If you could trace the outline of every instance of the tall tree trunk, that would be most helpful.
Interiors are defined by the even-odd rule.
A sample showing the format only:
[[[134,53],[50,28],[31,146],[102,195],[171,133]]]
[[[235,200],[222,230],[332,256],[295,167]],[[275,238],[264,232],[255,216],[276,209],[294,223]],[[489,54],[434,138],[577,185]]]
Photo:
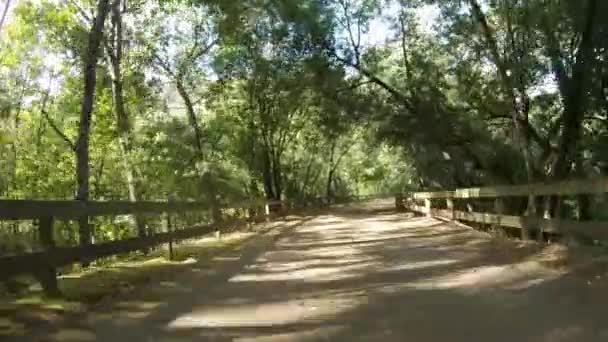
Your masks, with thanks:
[[[263,152],[264,154],[262,166],[262,172],[264,188],[266,195],[266,199],[274,199],[276,198],[274,190],[273,182],[271,159],[268,151],[265,147]]]
[[[313,158],[309,157],[305,172],[304,177],[302,181],[302,185],[298,187],[298,194],[299,200],[301,200],[305,198],[305,190],[308,186],[309,181],[310,179],[310,175],[311,167],[313,162]]]
[[[562,133],[560,137],[558,146],[557,157],[553,166],[554,175],[554,179],[563,179],[570,173],[572,164],[575,161],[577,144],[580,139],[582,126],[582,122],[586,110],[587,98],[586,92],[588,87],[590,73],[592,69],[591,64],[593,49],[593,35],[597,4],[597,0],[591,0],[588,2],[586,22],[576,56],[576,62],[572,69],[572,77],[567,81],[567,85],[562,90],[567,92],[562,94],[564,105],[562,117]]]
[[[181,76],[179,75],[174,77],[177,90],[185,105],[188,118],[188,121],[194,132],[194,146],[201,161],[204,156],[203,143],[202,145],[203,137],[202,129],[199,124],[191,97],[184,85]],[[217,188],[212,183],[212,175],[207,173],[202,175],[201,180],[201,184],[209,194],[209,198],[211,203],[212,216],[217,223],[220,220],[221,216],[220,204],[218,200]],[[193,166],[196,170],[196,159]]]
[[[557,78],[564,108],[561,116],[562,130],[559,138],[556,157],[551,169],[552,180],[562,180],[568,177],[577,158],[577,145],[582,133],[582,122],[587,108],[587,90],[589,86],[589,80],[592,69],[593,50],[594,48],[593,39],[597,7],[597,0],[589,0],[587,4],[586,19],[577,51],[574,66],[573,65],[570,78],[565,71],[564,65],[561,61],[559,47],[555,38],[549,27],[545,27],[553,68]],[[560,200],[559,196],[551,196],[546,209],[546,215],[559,217]]]
[[[331,204],[334,196],[332,189],[333,180],[335,171],[333,168],[330,168],[327,179],[326,187],[326,191],[327,205]]]
[[[330,158],[328,174],[326,186],[326,200],[328,205],[331,204],[332,198],[332,183],[334,172],[334,158],[336,145],[336,141],[334,140],[331,145],[330,152]]]
[[[520,100],[515,100],[514,107],[515,115],[514,113],[516,130],[519,135],[520,143],[520,148],[524,161],[526,171],[526,175],[528,184],[531,184],[535,182],[534,170],[531,151],[529,132],[521,127],[523,125],[529,125],[528,118],[528,99],[525,93],[516,94]],[[537,214],[536,198],[532,193],[528,193],[527,199],[526,216],[536,216]],[[530,238],[530,233],[527,227],[522,227],[521,232],[521,237],[524,241]],[[539,231],[537,235],[539,241],[542,241],[543,237],[542,231]],[[523,123],[519,122],[522,117]]]
[[[6,188],[6,192],[4,195],[12,195],[12,191],[16,189],[17,172],[19,164],[19,136],[17,135],[13,140],[11,144],[12,158],[10,179]],[[19,101],[15,112],[14,123],[14,131],[19,135],[20,123],[20,116],[23,104],[23,99],[25,95],[25,87],[23,87]]]
[[[282,175],[281,162],[280,155],[276,153],[272,153],[272,172],[274,187],[274,199],[281,200],[282,190]]]
[[[95,94],[97,61],[99,53],[100,44],[103,37],[103,32],[105,20],[110,9],[109,0],[99,0],[97,6],[97,13],[90,31],[88,35],[88,44],[84,60],[84,87],[79,127],[78,138],[75,149],[76,155],[76,167],[77,189],[75,199],[81,201],[85,202],[89,200],[89,177],[90,173],[89,162],[89,145],[90,131]],[[91,231],[87,216],[83,216],[78,219],[79,227],[79,239],[81,245],[87,245],[91,243]],[[87,264],[86,259],[83,264]]]
[[[528,183],[534,182],[534,172],[529,140],[531,131],[527,115],[528,108],[528,99],[522,84],[517,88],[509,72],[509,68],[508,61],[500,55],[494,32],[490,26],[482,9],[477,0],[469,0],[472,10],[472,15],[478,23],[482,30],[487,48],[491,58],[498,70],[499,76],[505,92],[509,95],[512,103],[512,119],[522,157],[524,161]],[[531,216],[536,215],[536,201],[534,195],[530,194],[528,197],[528,206],[526,210],[526,214]],[[529,234],[527,228],[522,228],[521,233],[522,239],[529,239]]]
[[[577,196],[577,219],[581,221],[589,220],[592,218],[591,211],[591,196],[587,194],[581,194]],[[577,153],[576,162],[576,173],[580,178],[584,178],[586,176],[584,168],[584,158],[583,153]]]
[[[121,0],[114,0],[111,7],[112,37],[111,41],[112,45],[107,53],[109,60],[109,71],[112,81],[112,94],[114,107],[117,123],[118,139],[127,186],[129,200],[137,203],[139,195],[136,173],[131,160],[133,144],[133,134],[128,112],[124,103],[123,78],[122,72],[123,48],[123,37]],[[142,237],[146,235],[145,222],[139,215],[135,215],[134,220],[138,235]]]
[[[247,191],[249,198],[253,198],[253,199],[258,197],[258,190],[256,182],[254,178],[252,177],[248,185],[248,191]],[[259,214],[258,212],[258,208],[254,207],[251,207],[247,209],[249,218],[254,218]]]
[[[316,172],[307,186],[304,190],[306,190],[306,188],[312,188],[318,182],[320,175],[321,177],[321,172],[320,170]]]

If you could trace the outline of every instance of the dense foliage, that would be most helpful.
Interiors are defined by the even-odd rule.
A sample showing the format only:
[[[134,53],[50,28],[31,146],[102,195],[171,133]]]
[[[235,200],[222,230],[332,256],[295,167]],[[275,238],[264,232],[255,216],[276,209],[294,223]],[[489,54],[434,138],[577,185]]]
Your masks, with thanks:
[[[608,22],[600,15],[608,10],[606,1],[510,0],[201,0],[197,1],[125,0],[5,1],[0,29],[0,196],[13,199],[150,200],[171,198],[201,200],[216,205],[252,197],[305,201],[320,196],[330,199],[358,194],[495,184],[507,184],[602,175],[608,169]],[[527,205],[529,214],[545,208],[548,214],[559,215],[559,200],[542,201],[531,197]],[[591,216],[596,204],[582,196],[577,203],[578,217]],[[67,235],[84,243],[90,240],[87,222],[80,222],[79,232]],[[94,229],[98,239],[108,234],[104,229]],[[145,230],[144,222],[137,222],[140,233]]]

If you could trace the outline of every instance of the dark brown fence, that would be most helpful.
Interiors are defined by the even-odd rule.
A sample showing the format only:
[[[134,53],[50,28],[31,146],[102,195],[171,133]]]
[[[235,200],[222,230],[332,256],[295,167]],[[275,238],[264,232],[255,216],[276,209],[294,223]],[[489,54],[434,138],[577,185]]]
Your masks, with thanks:
[[[83,202],[75,201],[13,200],[0,200],[0,220],[32,220],[37,222],[39,242],[44,247],[42,251],[0,257],[0,282],[21,274],[34,274],[48,294],[58,294],[56,274],[56,268],[80,262],[86,263],[101,258],[145,249],[158,245],[195,237],[219,230],[243,221],[258,219],[269,214],[269,203],[263,200],[246,201],[227,208],[222,208],[223,212],[240,210],[248,213],[245,218],[229,219],[211,224],[176,230],[173,226],[171,219],[172,215],[206,211],[210,210],[208,204],[197,202],[137,202],[115,201],[102,202],[98,201]],[[94,244],[68,247],[56,247],[53,225],[56,220],[74,220],[84,217],[91,217],[125,215],[143,215],[141,214],[162,216],[164,231],[143,236]]]
[[[92,201],[86,202],[63,200],[0,200],[0,221],[15,220],[32,220],[37,222],[38,238],[43,249],[41,251],[12,255],[0,256],[0,282],[21,274],[33,274],[41,283],[46,293],[51,295],[58,294],[56,268],[81,262],[86,263],[102,258],[142,250],[168,242],[171,251],[173,242],[200,236],[249,221],[256,221],[268,217],[273,212],[280,213],[293,208],[313,207],[324,207],[334,203],[360,201],[380,197],[376,196],[357,196],[328,201],[324,198],[317,198],[304,202],[253,200],[238,203],[228,207],[221,208],[220,212],[232,212],[239,211],[244,214],[237,218],[225,218],[213,223],[180,229],[176,229],[171,218],[176,216],[211,210],[208,204],[197,202],[178,202],[168,201],[164,202]],[[163,220],[163,231],[133,238],[77,246],[57,247],[54,237],[54,221],[59,220],[77,220],[83,217],[102,217],[122,215],[145,215],[161,216]]]

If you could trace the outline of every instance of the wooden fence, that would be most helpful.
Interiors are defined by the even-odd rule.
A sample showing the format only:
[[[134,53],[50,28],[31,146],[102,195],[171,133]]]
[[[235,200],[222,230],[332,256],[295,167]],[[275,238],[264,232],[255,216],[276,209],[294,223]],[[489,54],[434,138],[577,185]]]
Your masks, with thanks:
[[[569,181],[550,183],[540,183],[512,186],[502,186],[458,189],[453,191],[403,193],[396,196],[396,207],[404,208],[430,216],[454,220],[459,220],[519,229],[529,231],[585,236],[594,239],[608,239],[608,222],[592,221],[579,221],[556,218],[545,218],[538,216],[525,216],[505,215],[505,200],[510,197],[520,197],[532,195],[536,197],[551,196],[602,195],[608,192],[608,177],[594,180]],[[472,205],[465,205],[466,210],[458,210],[455,205],[456,201],[470,201],[474,199],[494,199],[493,212],[474,212]],[[446,201],[438,205],[438,201]]]
[[[5,281],[19,274],[33,274],[41,283],[46,293],[53,295],[58,293],[56,274],[56,268],[80,262],[86,263],[101,258],[148,248],[160,244],[169,243],[172,248],[172,242],[204,235],[241,222],[244,219],[230,219],[206,225],[175,230],[171,220],[172,215],[206,211],[210,210],[209,205],[198,202],[137,202],[115,201],[102,202],[98,201],[81,202],[77,201],[13,200],[0,200],[0,220],[32,220],[37,222],[39,241],[42,247],[41,251],[15,255],[0,256],[0,281]],[[56,246],[53,227],[55,220],[76,220],[82,217],[96,217],[126,215],[143,215],[160,215],[163,219],[163,232],[119,240],[86,245],[63,247]],[[241,202],[224,209],[243,209],[261,216],[269,215],[271,205],[276,207],[277,203],[260,200]],[[248,217],[244,220],[253,220],[259,217]]]
[[[206,211],[211,209],[208,204],[197,202],[164,202],[92,201],[86,202],[66,200],[0,200],[0,221],[15,220],[32,220],[38,223],[38,239],[42,247],[41,251],[12,255],[0,256],[0,282],[21,274],[33,274],[40,282],[46,293],[50,295],[58,295],[57,276],[57,268],[80,262],[85,263],[102,258],[145,249],[168,242],[171,252],[173,242],[200,236],[251,220],[258,220],[263,217],[267,217],[273,212],[278,212],[287,209],[313,206],[322,207],[338,202],[358,201],[374,198],[378,196],[356,196],[328,202],[325,198],[316,198],[303,202],[254,200],[242,202],[221,209],[225,211],[245,210],[249,213],[247,218],[228,219],[201,226],[175,229],[171,219],[172,215]],[[162,216],[163,222],[163,232],[119,240],[75,246],[59,247],[55,243],[53,226],[56,220],[77,220],[83,217],[110,217],[120,215],[144,215],[142,214]]]

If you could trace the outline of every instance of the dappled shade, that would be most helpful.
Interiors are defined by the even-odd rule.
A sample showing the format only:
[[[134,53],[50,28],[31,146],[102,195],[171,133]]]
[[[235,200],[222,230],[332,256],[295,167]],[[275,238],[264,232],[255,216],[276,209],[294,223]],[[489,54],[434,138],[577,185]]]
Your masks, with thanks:
[[[601,298],[602,286],[587,284],[587,278],[571,273],[568,268],[553,269],[546,266],[563,257],[549,246],[545,251],[534,245],[496,238],[459,225],[404,213],[352,210],[347,207],[297,221],[269,235],[260,236],[239,251],[229,252],[212,263],[210,268],[197,266],[172,281],[162,282],[141,293],[121,297],[90,314],[87,323],[76,326],[96,341],[150,338],[161,340],[257,341],[366,340],[398,341],[411,339],[425,341],[446,339],[468,341],[472,333],[483,339],[496,340],[497,336],[513,339],[536,340],[601,340],[607,332],[602,318],[606,311],[605,304],[587,299]],[[393,205],[387,199],[383,205]]]

